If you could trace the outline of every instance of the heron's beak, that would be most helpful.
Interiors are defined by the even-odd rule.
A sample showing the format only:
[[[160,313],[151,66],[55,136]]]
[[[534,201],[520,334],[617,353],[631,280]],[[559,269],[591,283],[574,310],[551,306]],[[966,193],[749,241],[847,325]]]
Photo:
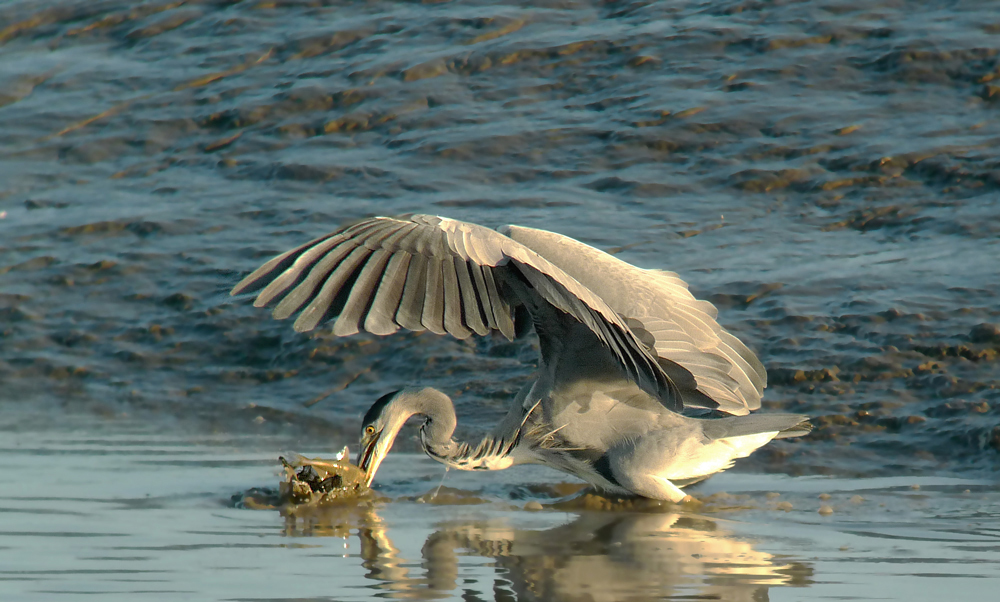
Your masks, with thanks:
[[[357,461],[357,465],[361,470],[365,472],[366,478],[365,482],[366,486],[370,486],[372,482],[380,464],[384,458],[388,451],[388,446],[384,445],[382,438],[382,433],[381,431],[369,437],[363,436],[361,442],[361,447]]]

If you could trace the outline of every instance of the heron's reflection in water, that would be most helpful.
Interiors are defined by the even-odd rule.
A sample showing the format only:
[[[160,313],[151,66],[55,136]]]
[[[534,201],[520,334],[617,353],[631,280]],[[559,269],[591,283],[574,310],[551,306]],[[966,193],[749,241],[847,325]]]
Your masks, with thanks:
[[[426,580],[412,579],[409,574],[409,569],[400,565],[409,561],[399,557],[400,552],[388,535],[388,525],[376,512],[377,503],[365,502],[356,505],[352,504],[306,507],[301,507],[291,510],[284,508],[281,512],[285,520],[285,535],[299,537],[303,536],[348,538],[352,533],[356,533],[360,541],[360,555],[363,567],[370,572],[365,576],[385,584],[385,589],[396,590],[401,593],[412,592],[417,595],[392,597],[427,599]]]
[[[520,528],[511,524],[544,515],[509,514],[485,519],[451,521],[439,524],[423,544],[418,568],[417,558],[403,558],[389,536],[389,525],[378,516],[376,505],[348,508],[327,508],[305,515],[286,516],[288,535],[345,536],[353,532],[360,537],[362,564],[387,598],[430,599],[460,595],[465,599],[603,601],[674,597],[731,600],[767,600],[769,587],[810,584],[811,568],[757,550],[726,531],[719,522],[703,516],[659,513],[582,512],[565,524],[549,529]],[[483,562],[470,562],[470,556],[493,559],[491,576],[484,580]]]

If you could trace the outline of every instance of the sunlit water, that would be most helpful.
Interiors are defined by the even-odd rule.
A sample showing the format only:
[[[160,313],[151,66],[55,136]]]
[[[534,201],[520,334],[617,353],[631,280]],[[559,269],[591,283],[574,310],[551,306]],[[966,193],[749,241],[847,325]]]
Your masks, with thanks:
[[[276,439],[204,438],[194,441],[153,434],[138,427],[103,435],[99,426],[87,432],[23,433],[6,438],[2,451],[0,509],[0,592],[5,600],[289,600],[367,600],[379,597],[427,600],[610,600],[667,598],[741,600],[893,599],[908,600],[948,599],[958,589],[966,600],[992,600],[1000,573],[1000,488],[980,481],[939,478],[856,479],[721,475],[697,491],[706,503],[699,508],[667,506],[640,511],[575,511],[551,484],[556,474],[542,469],[515,470],[487,480],[467,473],[443,475],[442,467],[420,455],[398,454],[384,464],[379,501],[325,508],[298,516],[234,507],[233,499],[251,487],[274,486],[278,479],[274,455],[253,449],[282,443]],[[540,502],[541,510],[523,509]]]
[[[996,476],[1000,446],[1000,244],[1000,17],[993,2],[746,2],[441,2],[10,0],[0,3],[0,430],[3,469],[0,597],[50,599],[58,593],[232,599],[324,597],[342,600],[387,595],[475,599],[624,596],[713,595],[737,599],[841,597],[903,597],[995,586]],[[392,501],[305,532],[274,513],[226,506],[231,494],[270,483],[273,458],[288,447],[326,454],[356,440],[360,416],[379,395],[413,382],[437,386],[456,398],[463,437],[489,429],[530,373],[536,354],[532,341],[454,340],[427,334],[337,339],[322,331],[303,336],[226,293],[234,282],[271,255],[365,215],[432,212],[494,226],[510,222],[565,232],[641,266],[674,270],[720,309],[720,321],[754,348],[770,371],[764,409],[809,413],[817,428],[809,437],[773,443],[737,467],[758,476],[724,475],[697,491],[747,491],[751,509],[702,516],[590,515],[559,509],[525,513],[522,479],[552,479],[529,471],[495,475],[449,475],[445,484],[488,501],[462,507],[397,501],[435,488],[441,471],[419,457],[389,458],[381,484]],[[538,577],[535,559],[563,577]],[[416,451],[411,432],[396,449]]]

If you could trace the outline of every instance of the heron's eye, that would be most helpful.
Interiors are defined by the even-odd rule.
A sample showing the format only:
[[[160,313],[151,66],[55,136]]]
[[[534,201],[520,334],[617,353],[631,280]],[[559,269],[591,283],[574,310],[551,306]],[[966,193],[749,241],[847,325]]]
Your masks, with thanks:
[[[366,435],[372,435],[375,433],[375,429],[373,425],[369,425],[365,427],[364,431]]]

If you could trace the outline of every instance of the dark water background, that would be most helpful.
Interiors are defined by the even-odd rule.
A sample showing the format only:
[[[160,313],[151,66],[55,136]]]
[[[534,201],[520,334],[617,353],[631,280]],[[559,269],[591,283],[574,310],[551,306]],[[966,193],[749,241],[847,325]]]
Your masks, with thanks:
[[[409,383],[431,384],[456,396],[461,427],[468,434],[490,427],[532,369],[535,353],[531,341],[453,340],[428,334],[336,339],[322,332],[302,336],[226,293],[239,277],[273,254],[361,216],[410,212],[436,213],[492,226],[514,223],[558,231],[611,251],[638,266],[674,270],[720,309],[720,321],[750,345],[770,369],[764,408],[809,413],[818,428],[809,437],[771,445],[742,465],[756,470],[853,475],[992,473],[1000,446],[1000,244],[1000,13],[990,1],[442,2],[15,0],[0,3],[0,420],[7,430],[138,418],[165,433],[255,433],[338,448],[355,440],[360,417],[375,397]],[[310,409],[303,403],[331,394]]]

